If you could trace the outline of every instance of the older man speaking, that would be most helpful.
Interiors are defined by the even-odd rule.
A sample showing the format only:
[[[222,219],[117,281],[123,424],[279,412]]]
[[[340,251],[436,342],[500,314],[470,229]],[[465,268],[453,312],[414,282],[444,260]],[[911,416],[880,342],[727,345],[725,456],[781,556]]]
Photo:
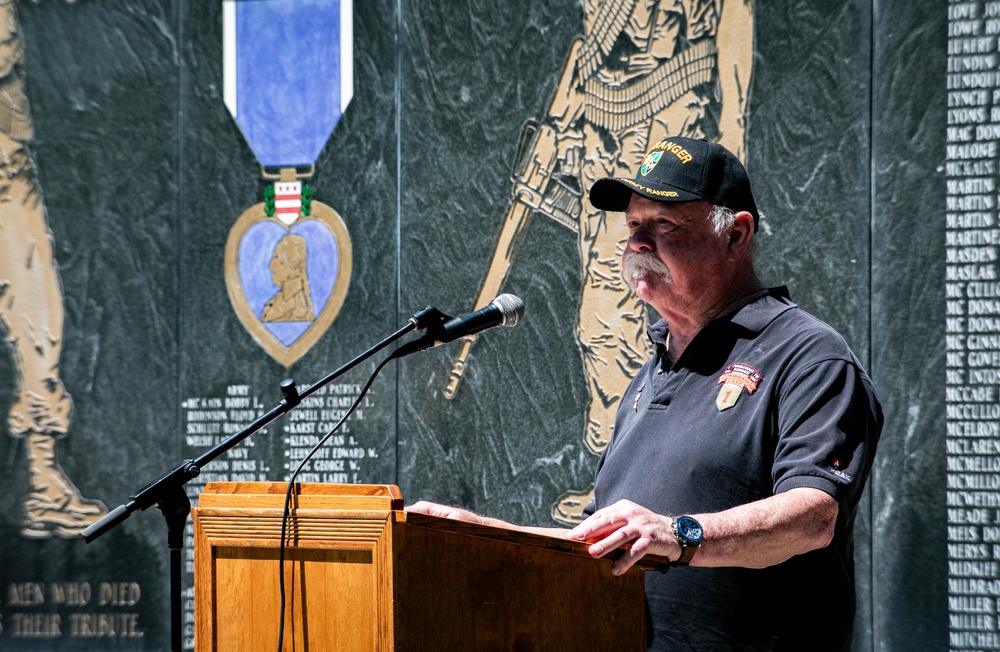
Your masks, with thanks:
[[[597,465],[594,503],[585,510],[588,518],[574,529],[525,528],[588,542],[595,558],[627,545],[627,550],[611,568],[620,575],[647,553],[675,559],[670,573],[647,573],[647,601],[651,617],[648,644],[654,650],[849,650],[854,614],[853,526],[858,502],[870,471],[883,420],[872,382],[841,336],[825,324],[794,306],[784,288],[764,289],[755,271],[753,239],[760,218],[745,169],[735,156],[717,143],[670,137],[650,148],[634,178],[603,178],[592,185],[589,198],[596,209],[624,212],[630,235],[623,256],[623,272],[634,292],[663,318],[648,329],[655,352],[632,381],[619,406],[612,439]],[[500,522],[464,510],[421,502],[409,510],[491,524]]]

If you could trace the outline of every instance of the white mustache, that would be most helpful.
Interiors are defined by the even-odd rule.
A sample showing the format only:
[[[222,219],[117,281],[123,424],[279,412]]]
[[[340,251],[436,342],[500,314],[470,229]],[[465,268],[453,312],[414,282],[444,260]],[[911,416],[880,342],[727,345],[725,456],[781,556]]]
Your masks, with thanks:
[[[623,258],[623,270],[622,275],[630,287],[635,290],[634,284],[639,280],[648,277],[652,277],[664,283],[673,282],[668,267],[651,252],[627,252]]]

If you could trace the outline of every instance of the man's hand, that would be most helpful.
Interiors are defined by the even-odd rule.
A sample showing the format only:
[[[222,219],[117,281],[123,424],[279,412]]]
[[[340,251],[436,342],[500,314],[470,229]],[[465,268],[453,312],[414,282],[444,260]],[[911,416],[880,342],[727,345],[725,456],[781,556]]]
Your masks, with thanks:
[[[840,507],[835,499],[823,491],[807,487],[798,487],[754,502],[711,514],[691,514],[703,527],[704,537],[702,545],[691,561],[692,566],[764,568],[780,563],[794,556],[827,546],[832,540]],[[594,557],[602,557],[612,550],[626,545],[630,546],[611,568],[615,575],[622,574],[646,554],[655,554],[676,561],[682,553],[672,531],[672,517],[658,514],[629,501],[622,500],[595,513],[569,533],[569,539],[591,543],[590,554]]]
[[[412,505],[404,508],[404,512],[420,513],[438,517],[446,518],[477,523],[484,523],[484,519],[478,515],[470,511],[458,508],[425,501],[420,501]]]
[[[757,501],[712,514],[690,514],[703,526],[704,542],[690,562],[694,566],[763,568],[780,563],[796,555],[825,547],[832,541],[840,506],[835,499],[823,491],[807,487],[798,487]],[[594,557],[602,557],[612,550],[630,543],[630,548],[613,564],[612,571],[615,575],[623,573],[645,555],[654,554],[676,561],[682,553],[673,533],[671,517],[655,513],[634,503],[622,500],[595,513],[569,533],[570,539],[591,543],[590,553]]]
[[[569,539],[592,543],[589,549],[591,556],[599,558],[618,548],[630,544],[623,554],[612,566],[612,575],[622,575],[646,554],[655,554],[674,559],[679,558],[681,551],[672,530],[672,521],[670,517],[658,514],[627,500],[622,500],[610,506],[599,510],[570,532]]]
[[[483,516],[467,510],[434,503],[426,501],[420,501],[404,508],[405,512],[423,514],[491,526],[554,537],[567,538],[569,530],[562,528],[555,528],[517,525],[495,518]]]

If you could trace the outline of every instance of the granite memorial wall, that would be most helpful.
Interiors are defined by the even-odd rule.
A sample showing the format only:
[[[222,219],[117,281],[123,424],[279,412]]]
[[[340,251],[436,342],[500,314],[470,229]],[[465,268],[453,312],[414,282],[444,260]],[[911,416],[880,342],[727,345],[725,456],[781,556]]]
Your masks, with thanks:
[[[89,544],[78,540],[79,529],[185,459],[198,458],[279,402],[282,379],[306,388],[400,328],[426,305],[456,316],[505,291],[527,304],[523,323],[394,361],[361,393],[384,354],[374,356],[312,394],[298,409],[221,455],[184,488],[192,503],[208,480],[285,480],[337,421],[345,423],[299,472],[302,482],[397,483],[408,502],[427,497],[524,523],[570,525],[578,518],[624,382],[645,353],[640,327],[654,315],[619,309],[628,303],[615,269],[618,217],[594,213],[581,198],[590,178],[635,167],[644,149],[670,130],[722,141],[745,158],[761,211],[759,271],[769,285],[788,285],[794,301],[842,331],[880,388],[887,421],[855,539],[859,581],[856,649],[1000,649],[1000,400],[1000,282],[997,278],[997,149],[1000,142],[1000,1],[679,3],[471,0],[460,5],[402,0],[355,3],[349,12],[335,2],[158,0],[0,1],[0,174],[0,310],[6,348],[0,359],[0,408],[10,436],[0,437],[0,539],[0,648],[15,650],[159,650],[169,648],[167,527],[155,509],[140,511]],[[190,523],[185,538],[184,645],[193,647]],[[621,62],[645,56],[657,62],[649,74]],[[301,157],[282,147],[309,141]],[[273,42],[286,49],[256,59]],[[271,4],[277,17],[258,22]]]

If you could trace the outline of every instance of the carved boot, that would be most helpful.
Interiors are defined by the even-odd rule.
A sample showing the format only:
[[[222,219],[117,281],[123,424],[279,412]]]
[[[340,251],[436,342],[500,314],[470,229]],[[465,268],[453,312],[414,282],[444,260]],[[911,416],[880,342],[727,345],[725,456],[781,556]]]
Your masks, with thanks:
[[[71,538],[78,536],[83,530],[108,512],[106,506],[99,501],[82,498],[78,490],[64,473],[56,459],[54,447],[56,438],[53,434],[29,432],[25,437],[29,466],[29,491],[24,502],[24,516],[22,536],[32,538],[48,538],[52,536]]]
[[[592,485],[588,489],[580,491],[570,490],[563,494],[552,507],[551,515],[554,520],[560,523],[571,526],[576,526],[584,520],[583,511],[586,506],[594,500],[594,491]]]
[[[584,436],[584,441],[590,452],[596,455],[601,455],[610,442],[610,436],[612,429],[597,421],[591,415],[588,419]]]

